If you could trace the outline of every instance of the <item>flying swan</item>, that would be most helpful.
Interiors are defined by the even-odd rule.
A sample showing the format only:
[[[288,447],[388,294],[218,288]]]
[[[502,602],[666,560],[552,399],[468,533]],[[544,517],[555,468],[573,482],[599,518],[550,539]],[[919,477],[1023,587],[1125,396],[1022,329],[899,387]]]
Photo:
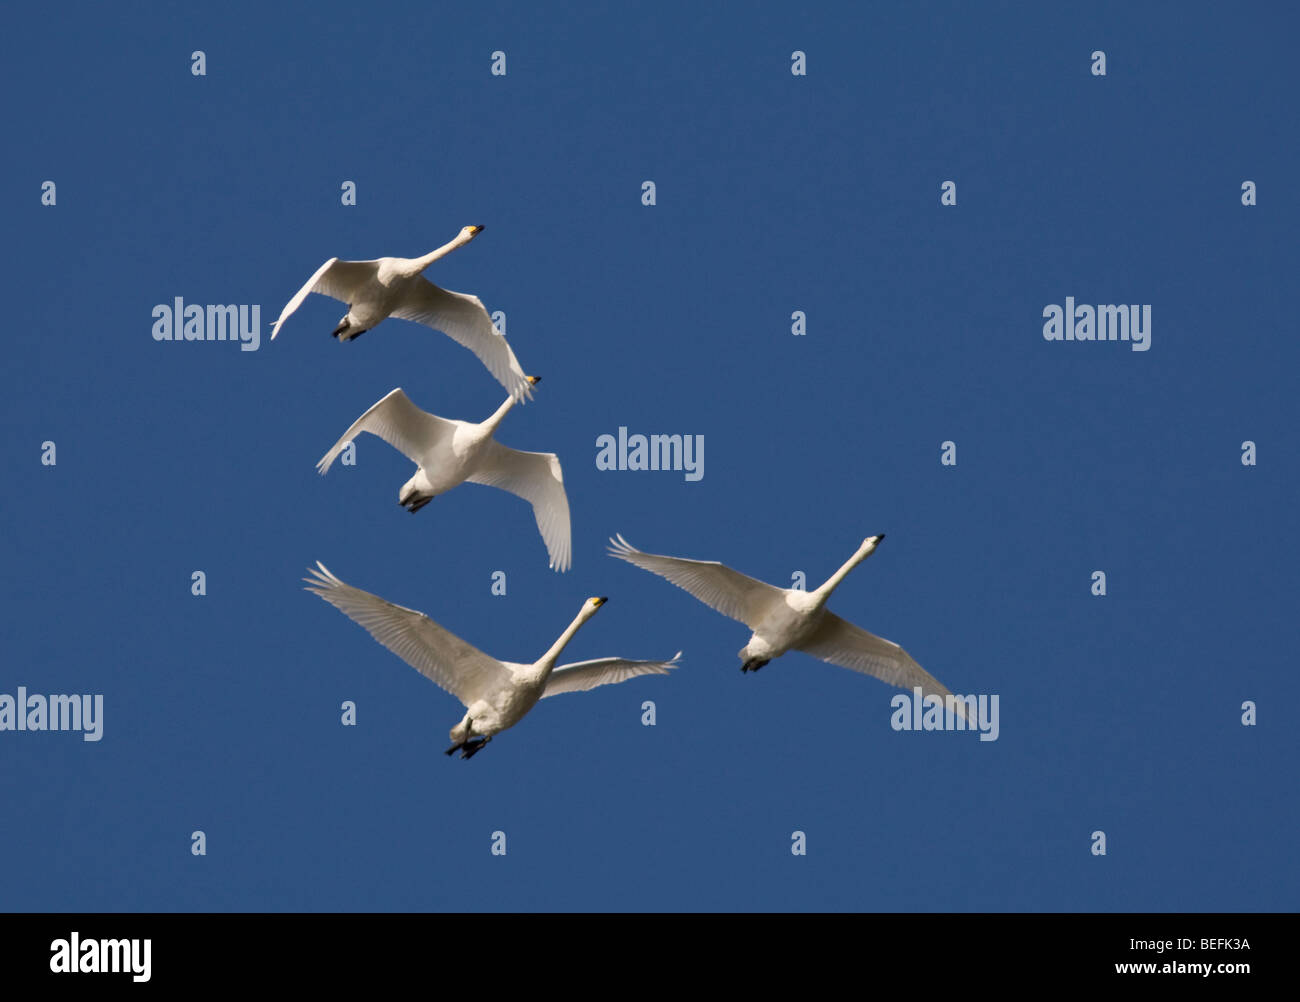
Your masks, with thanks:
[[[508,397],[492,416],[480,423],[445,419],[419,409],[398,386],[358,418],[316,465],[323,476],[349,441],[364,431],[378,436],[417,464],[417,471],[399,490],[399,504],[414,514],[435,497],[467,481],[503,489],[530,502],[553,569],[563,572],[571,566],[570,513],[559,460],[555,454],[520,451],[501,445],[491,435],[517,400]],[[532,385],[541,377],[527,377]]]
[[[946,697],[950,691],[916,663],[901,647],[845,621],[824,606],[833,591],[856,566],[870,556],[885,535],[867,537],[851,558],[814,592],[776,587],[737,572],[723,564],[644,553],[631,546],[620,534],[610,540],[609,554],[663,577],[713,609],[748,626],[753,634],[738,654],[743,660],[741,672],[755,671],[790,650],[801,651],[827,662],[874,676],[892,686],[903,688],[921,687],[923,695]],[[954,700],[959,712],[966,718],[966,701]]]
[[[601,685],[619,683],[640,675],[666,674],[679,663],[680,651],[667,661],[638,661],[615,658],[602,658],[555,667],[556,660],[579,629],[608,600],[604,597],[587,599],[576,618],[542,657],[531,665],[496,660],[457,637],[418,611],[407,609],[344,583],[319,562],[309,570],[307,590],[319,595],[366,629],[375,639],[456,698],[467,708],[464,718],[449,731],[453,743],[446,754],[461,750],[461,758],[470,758],[497,734],[517,724],[542,698],[568,692],[585,691]]]
[[[327,260],[285,306],[270,335],[273,341],[286,320],[294,313],[312,291],[346,302],[350,308],[331,335],[343,341],[355,339],[390,316],[419,323],[441,332],[473,352],[512,396],[521,400],[530,395],[529,381],[504,336],[498,333],[481,301],[475,296],[447,291],[424,279],[421,273],[431,264],[472,240],[484,226],[465,226],[452,241],[417,259],[386,257],[364,261],[347,261],[334,258]]]

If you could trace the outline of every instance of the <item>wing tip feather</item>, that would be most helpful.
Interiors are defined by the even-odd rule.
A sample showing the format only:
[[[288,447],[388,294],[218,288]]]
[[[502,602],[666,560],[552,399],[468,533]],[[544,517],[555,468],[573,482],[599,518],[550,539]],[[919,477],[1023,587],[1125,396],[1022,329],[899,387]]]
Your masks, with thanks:
[[[308,573],[314,577],[306,577],[301,580],[308,582],[308,587],[305,589],[324,596],[327,591],[344,587],[344,583],[331,572],[323,563],[318,560],[315,568],[309,566]]]
[[[607,553],[611,556],[626,559],[631,554],[639,552],[629,543],[624,538],[621,534],[616,533],[614,537],[610,537]]]

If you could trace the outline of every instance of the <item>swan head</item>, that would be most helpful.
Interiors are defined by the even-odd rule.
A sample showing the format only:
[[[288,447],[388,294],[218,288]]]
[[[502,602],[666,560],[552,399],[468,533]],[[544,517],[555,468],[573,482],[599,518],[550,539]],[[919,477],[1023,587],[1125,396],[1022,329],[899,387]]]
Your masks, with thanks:
[[[486,228],[482,225],[464,226],[459,234],[460,238],[467,242],[471,240]]]
[[[582,615],[584,620],[589,618],[595,614],[601,606],[608,601],[608,597],[590,597],[584,604],[582,611]]]

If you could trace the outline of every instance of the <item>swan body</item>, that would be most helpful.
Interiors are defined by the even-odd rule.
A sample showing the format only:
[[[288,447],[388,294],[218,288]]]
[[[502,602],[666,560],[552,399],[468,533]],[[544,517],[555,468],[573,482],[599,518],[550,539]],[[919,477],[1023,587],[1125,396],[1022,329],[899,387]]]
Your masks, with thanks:
[[[557,659],[576,633],[608,599],[588,598],[571,624],[538,660],[530,664],[499,661],[460,639],[418,611],[402,607],[343,582],[318,561],[316,568],[308,568],[307,588],[363,626],[373,638],[455,697],[467,708],[463,718],[451,729],[449,755],[460,749],[463,758],[470,758],[495,735],[517,724],[542,698],[621,682],[640,675],[665,674],[678,665],[681,651],[666,661],[637,661],[618,658],[604,658],[556,666]]]
[[[753,634],[739,653],[743,672],[755,671],[793,649],[827,662],[868,674],[894,686],[904,688],[920,687],[924,695],[948,696],[950,691],[920,666],[900,646],[849,623],[825,608],[830,595],[853,569],[873,553],[885,535],[868,536],[850,559],[817,589],[810,591],[777,587],[749,577],[722,564],[646,553],[633,548],[620,534],[610,540],[609,554],[665,578],[717,611],[748,626]],[[958,712],[966,715],[965,702],[957,699]]]
[[[452,241],[419,258],[386,257],[364,261],[327,260],[285,306],[272,329],[271,340],[311,292],[316,292],[347,303],[349,308],[332,334],[341,341],[352,341],[390,316],[413,321],[442,332],[477,355],[493,375],[516,399],[523,400],[531,394],[525,374],[504,336],[498,333],[479,298],[445,290],[424,279],[422,272],[435,261],[471,241],[484,227],[467,225]]]
[[[563,572],[571,566],[571,536],[569,508],[559,458],[553,453],[523,452],[497,443],[492,434],[517,400],[508,397],[492,416],[480,423],[445,419],[419,409],[398,386],[366,411],[316,464],[323,476],[348,442],[364,431],[378,436],[417,464],[417,472],[399,490],[399,504],[414,514],[432,499],[467,481],[503,489],[530,502],[553,569]],[[539,381],[539,377],[527,377],[531,385]]]

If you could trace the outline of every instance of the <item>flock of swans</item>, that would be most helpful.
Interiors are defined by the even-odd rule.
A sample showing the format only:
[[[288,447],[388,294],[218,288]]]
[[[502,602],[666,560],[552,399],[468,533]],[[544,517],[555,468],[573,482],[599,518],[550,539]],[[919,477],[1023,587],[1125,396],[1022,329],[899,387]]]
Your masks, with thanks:
[[[398,386],[362,414],[318,462],[318,473],[325,474],[350,440],[365,431],[380,438],[416,463],[416,472],[399,490],[399,504],[414,514],[437,496],[466,482],[501,488],[530,502],[553,570],[565,572],[572,562],[570,515],[558,456],[517,450],[498,443],[493,434],[514,405],[529,399],[540,377],[527,375],[477,297],[445,290],[422,277],[424,269],[481,234],[484,226],[465,226],[452,241],[422,257],[348,261],[330,257],[289,301],[272,329],[272,341],[310,293],[320,293],[347,303],[348,309],[331,336],[350,342],[389,317],[415,321],[447,335],[476,355],[510,395],[487,420],[476,423],[439,417],[416,406]],[[451,730],[448,752],[469,759],[499,733],[517,724],[543,697],[622,682],[641,675],[667,674],[679,664],[681,651],[666,661],[602,658],[557,666],[556,662],[572,638],[608,599],[591,597],[551,647],[531,665],[497,660],[450,632],[425,615],[344,583],[318,561],[305,580],[308,588],[367,630],[373,638],[463,703],[466,714]],[[638,551],[619,535],[611,539],[608,554],[662,577],[713,609],[748,626],[752,636],[739,653],[742,672],[753,672],[791,649],[941,699],[950,692],[897,645],[843,620],[825,607],[831,594],[854,568],[870,556],[885,536],[871,535],[822,586],[810,591],[772,586],[720,564]]]

